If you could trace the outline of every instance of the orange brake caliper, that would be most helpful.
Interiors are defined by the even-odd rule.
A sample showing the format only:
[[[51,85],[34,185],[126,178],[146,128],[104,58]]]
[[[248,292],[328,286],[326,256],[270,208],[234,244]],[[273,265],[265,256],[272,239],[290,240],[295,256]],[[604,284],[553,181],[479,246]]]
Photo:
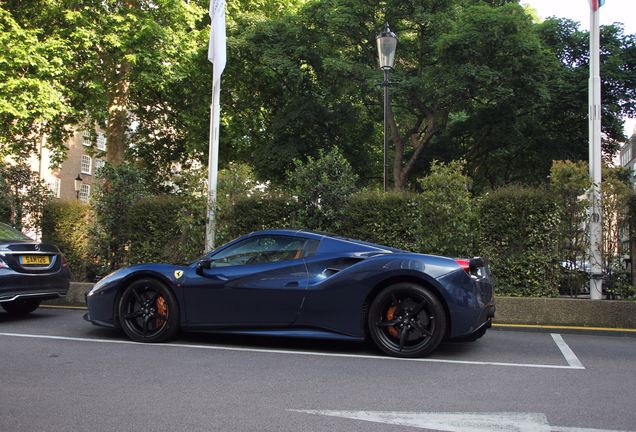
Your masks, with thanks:
[[[396,310],[397,310],[397,306],[391,306],[388,310],[386,316],[387,320],[390,321],[394,319]],[[397,328],[394,326],[390,326],[392,327],[387,327],[387,329],[389,333],[392,337],[397,338],[399,334]]]
[[[165,299],[161,296],[159,296],[156,301],[156,309],[158,314],[167,317],[168,311],[167,303],[166,303]],[[157,319],[155,324],[157,328],[161,326],[163,324],[164,320]]]

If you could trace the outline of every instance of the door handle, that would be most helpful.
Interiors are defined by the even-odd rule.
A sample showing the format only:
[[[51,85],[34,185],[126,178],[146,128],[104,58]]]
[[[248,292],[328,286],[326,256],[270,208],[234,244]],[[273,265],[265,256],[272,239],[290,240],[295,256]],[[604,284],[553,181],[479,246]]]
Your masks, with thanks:
[[[229,280],[229,278],[221,274],[205,274],[205,272],[202,276],[206,277],[206,278],[214,280],[222,281],[224,282]]]
[[[291,281],[293,282],[289,282],[284,286],[287,287],[297,287],[299,286],[299,282],[297,281]]]

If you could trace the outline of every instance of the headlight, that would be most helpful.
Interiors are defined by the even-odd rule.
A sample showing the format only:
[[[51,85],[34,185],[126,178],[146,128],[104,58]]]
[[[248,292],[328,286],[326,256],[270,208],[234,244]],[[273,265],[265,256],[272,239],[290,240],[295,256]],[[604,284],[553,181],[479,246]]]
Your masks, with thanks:
[[[87,297],[93,296],[94,295],[100,291],[105,288],[105,287],[112,278],[119,270],[116,270],[98,281],[91,289],[88,293]]]

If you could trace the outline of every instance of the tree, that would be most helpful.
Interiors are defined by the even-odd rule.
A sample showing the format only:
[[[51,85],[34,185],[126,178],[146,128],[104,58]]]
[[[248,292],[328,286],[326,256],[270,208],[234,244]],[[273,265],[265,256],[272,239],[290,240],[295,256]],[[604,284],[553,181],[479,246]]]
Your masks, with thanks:
[[[32,32],[46,34],[72,47],[73,55],[65,60],[63,77],[68,84],[64,96],[75,115],[65,118],[65,125],[82,126],[91,131],[96,123],[105,129],[108,146],[107,159],[114,166],[124,161],[133,134],[137,137],[136,143],[147,142],[158,143],[170,150],[183,145],[179,133],[185,126],[179,113],[190,100],[184,97],[182,104],[168,96],[188,79],[191,63],[203,55],[207,30],[202,21],[206,11],[194,3],[177,0],[91,0],[80,2],[69,0],[52,1],[40,0],[10,0],[5,3],[16,21],[29,28]],[[157,160],[157,155],[144,154],[144,158],[149,161]],[[173,150],[169,157],[175,160],[178,156]],[[131,129],[134,122],[136,126],[136,132]],[[163,152],[160,159],[166,159]]]
[[[537,132],[549,151],[548,155],[556,159],[587,159],[588,133],[587,101],[588,97],[589,57],[589,33],[579,29],[579,23],[565,19],[550,18],[536,27],[543,43],[557,61],[559,67],[552,72],[549,84],[550,102],[540,113]],[[636,116],[636,34],[626,35],[620,25],[601,26],[601,81],[603,150],[606,161],[610,161],[625,138],[623,131],[623,116]]]
[[[58,37],[46,34],[38,29],[24,28],[3,4],[0,8],[0,160],[10,155],[19,160],[23,160],[36,151],[46,133],[49,137],[47,144],[54,152],[54,160],[59,161],[63,158],[64,149],[63,144],[69,133],[64,128],[65,120],[72,112],[68,97],[68,89],[64,82],[66,67],[71,55],[68,45]]]
[[[10,165],[5,164],[0,161],[0,220],[8,223],[18,229],[33,230],[37,231],[40,227],[42,219],[42,212],[45,206],[53,197],[48,185],[39,178],[38,173],[32,172],[28,164],[22,162]]]

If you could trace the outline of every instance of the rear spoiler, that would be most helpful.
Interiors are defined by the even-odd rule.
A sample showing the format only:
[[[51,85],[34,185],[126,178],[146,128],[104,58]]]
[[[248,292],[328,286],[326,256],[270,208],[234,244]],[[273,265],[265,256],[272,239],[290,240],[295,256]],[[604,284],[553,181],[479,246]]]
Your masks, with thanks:
[[[469,260],[469,268],[471,271],[486,267],[486,265],[485,260],[481,257],[474,257]]]
[[[455,259],[455,262],[460,265],[460,266],[467,274],[472,275],[477,274],[480,268],[485,268],[486,264],[484,259],[480,257],[475,257],[470,259],[458,259],[460,258]]]

